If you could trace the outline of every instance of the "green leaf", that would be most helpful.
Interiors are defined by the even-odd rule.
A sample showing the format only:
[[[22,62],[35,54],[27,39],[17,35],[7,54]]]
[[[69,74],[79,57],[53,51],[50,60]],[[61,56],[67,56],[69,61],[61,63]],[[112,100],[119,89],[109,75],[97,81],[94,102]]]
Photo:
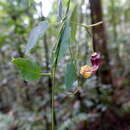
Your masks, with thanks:
[[[20,71],[21,74],[24,79],[24,80],[28,81],[29,80],[38,80],[39,79],[41,75],[39,74],[41,74],[41,70],[40,66],[36,63],[30,60],[23,58],[15,58],[17,59],[13,59],[12,61],[13,65],[14,63]]]
[[[17,0],[19,4],[26,6],[30,6],[31,4],[32,3],[35,1],[31,0]]]
[[[61,21],[62,19],[62,0],[58,0],[58,21]]]
[[[66,19],[68,15],[70,6],[70,0],[68,0],[67,4],[67,8],[65,14],[64,19]]]
[[[77,7],[76,5],[72,12],[70,19],[71,31],[71,41],[74,42],[75,42],[76,38],[75,39],[77,30],[77,24],[74,23],[77,23],[78,18],[77,20],[78,17],[76,16],[78,16],[77,11]]]
[[[58,44],[60,44],[60,47],[58,61],[59,61],[64,57],[69,47],[70,40],[71,36],[70,38],[71,34],[71,29],[69,25],[67,24],[65,24],[64,29],[61,35],[60,40],[59,42],[62,42]]]
[[[64,89],[69,90],[73,87],[73,83],[76,81],[77,77],[75,65],[72,63],[68,63],[70,64],[67,64],[65,75],[65,84],[66,88]]]
[[[28,4],[28,0],[18,0],[18,2],[24,5],[27,5]]]
[[[65,54],[67,51],[69,47],[70,39],[71,30],[70,26],[66,23],[65,22],[60,32],[59,37],[59,38],[56,48],[54,60],[54,65],[56,66],[65,55]]]
[[[43,21],[39,23],[38,26],[34,27],[31,33],[30,32],[29,40],[28,40],[25,52],[26,54],[29,53],[29,52],[36,44],[40,36],[43,36],[45,32],[48,28],[48,22],[47,21]]]

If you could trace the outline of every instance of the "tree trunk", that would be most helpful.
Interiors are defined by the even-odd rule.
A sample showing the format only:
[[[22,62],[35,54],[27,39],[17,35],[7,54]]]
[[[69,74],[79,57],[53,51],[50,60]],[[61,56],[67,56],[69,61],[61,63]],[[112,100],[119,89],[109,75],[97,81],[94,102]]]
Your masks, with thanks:
[[[110,70],[109,59],[107,47],[107,39],[106,41],[107,37],[106,36],[104,24],[101,24],[92,28],[93,42],[93,47],[94,51],[101,53],[102,57],[102,65],[101,69],[99,73],[100,79],[101,77],[101,82],[104,84],[110,84],[112,83],[111,68]],[[91,22],[92,24],[96,23],[100,21],[103,21],[102,11],[101,2],[100,0],[89,0],[91,13]]]

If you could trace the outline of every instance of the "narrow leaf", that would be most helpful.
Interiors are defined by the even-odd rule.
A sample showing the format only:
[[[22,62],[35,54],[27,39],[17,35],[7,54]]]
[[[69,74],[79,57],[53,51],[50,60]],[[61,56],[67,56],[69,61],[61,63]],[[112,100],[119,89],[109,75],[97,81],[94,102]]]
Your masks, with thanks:
[[[69,47],[70,39],[71,30],[70,26],[66,23],[65,22],[60,32],[59,37],[59,38],[56,48],[54,60],[54,65],[58,65],[57,64],[65,55]]]
[[[71,36],[70,38],[71,34],[71,29],[69,25],[67,24],[65,24],[64,29],[62,33],[60,39],[61,39],[60,42],[62,42],[58,44],[60,44],[59,56],[58,57],[58,62],[64,57],[69,47],[70,40]]]
[[[71,41],[74,42],[75,42],[76,38],[75,40],[77,28],[77,24],[74,23],[77,23],[77,17],[78,19],[77,15],[78,17],[77,12],[77,7],[76,5],[72,12],[70,19],[71,31]]]
[[[68,63],[70,64],[67,64],[65,75],[65,82],[66,90],[70,90],[73,86],[73,84],[76,80],[77,78],[75,65],[72,63]]]
[[[67,9],[66,10],[64,19],[66,19],[68,15],[70,6],[70,0],[68,0],[67,5]]]
[[[58,0],[58,21],[61,21],[62,19],[62,0]]]
[[[40,36],[44,35],[44,34],[48,27],[48,22],[47,21],[43,21],[39,23],[38,26],[34,27],[31,33],[30,34],[29,39],[27,43],[25,54],[26,52],[26,54],[29,53],[29,52],[36,44]]]
[[[13,59],[12,62],[12,63],[16,65],[19,70],[21,74],[24,79],[24,80],[28,81],[29,80],[38,80],[40,78],[41,70],[40,66],[36,63],[30,60],[23,58],[15,58],[17,59]]]
[[[17,0],[19,4],[26,6],[29,6],[32,1],[33,0]]]

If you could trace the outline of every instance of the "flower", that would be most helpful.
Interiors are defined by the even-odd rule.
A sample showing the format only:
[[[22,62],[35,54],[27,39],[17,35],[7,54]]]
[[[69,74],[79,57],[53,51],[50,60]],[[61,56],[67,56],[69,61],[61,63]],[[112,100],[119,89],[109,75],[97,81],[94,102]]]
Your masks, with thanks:
[[[94,65],[99,66],[101,63],[101,58],[100,54],[95,52],[95,54],[94,52],[91,56],[91,59],[90,59],[93,66],[96,66]]]
[[[92,69],[93,68],[87,65],[84,66],[82,66],[80,70],[80,74],[85,78],[87,78],[91,77],[92,73],[91,71]]]
[[[88,78],[92,76],[92,74],[96,73],[97,69],[98,70],[101,63],[101,58],[100,54],[95,52],[95,53],[92,54],[90,59],[92,64],[92,67],[87,65],[81,67],[80,72],[80,73],[84,78]]]

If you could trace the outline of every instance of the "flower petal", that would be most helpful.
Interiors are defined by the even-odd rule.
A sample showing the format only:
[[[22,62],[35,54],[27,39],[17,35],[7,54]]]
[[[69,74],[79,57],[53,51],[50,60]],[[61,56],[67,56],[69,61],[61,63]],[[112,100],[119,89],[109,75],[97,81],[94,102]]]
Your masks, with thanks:
[[[85,78],[87,78],[91,77],[92,73],[91,69],[92,71],[92,67],[91,67],[87,65],[83,66],[82,66],[80,70],[80,74]]]
[[[91,56],[91,60],[90,58],[92,65],[100,65],[101,63],[101,55],[100,54],[95,52],[95,54],[94,52]]]

